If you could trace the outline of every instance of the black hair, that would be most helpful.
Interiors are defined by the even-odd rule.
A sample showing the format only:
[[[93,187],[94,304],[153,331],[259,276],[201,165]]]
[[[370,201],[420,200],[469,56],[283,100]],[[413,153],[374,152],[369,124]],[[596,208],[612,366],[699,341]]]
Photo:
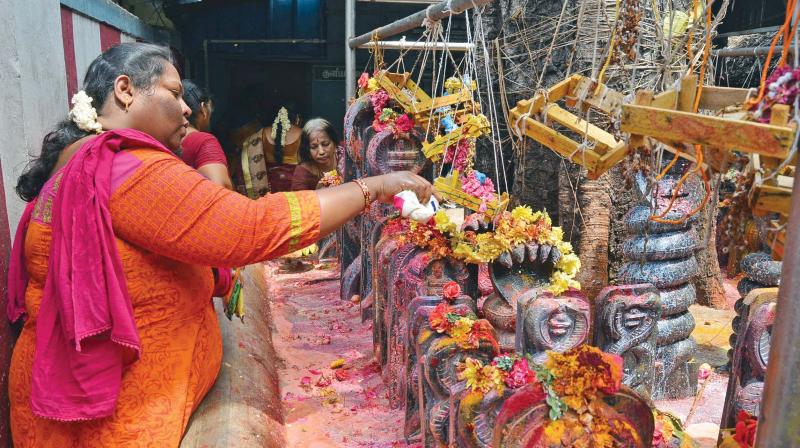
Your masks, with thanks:
[[[335,146],[339,145],[338,135],[332,125],[326,120],[322,118],[315,118],[308,121],[303,128],[298,154],[301,162],[310,163],[314,163],[311,153],[310,142],[310,135],[316,131],[321,131],[326,133]]]
[[[148,43],[122,43],[105,51],[91,63],[84,78],[83,90],[92,100],[92,104],[99,113],[104,103],[113,92],[115,79],[119,76],[126,75],[130,78],[133,86],[142,89],[151,88],[156,80],[163,74],[167,63],[173,64],[173,58],[169,48]],[[23,174],[19,177],[15,191],[25,202],[31,201],[37,196],[49,177],[58,160],[62,150],[73,143],[91,134],[81,129],[69,118],[58,123],[54,130],[46,135],[43,140],[40,155],[29,162]]]
[[[208,104],[212,99],[209,93],[204,89],[195,84],[191,79],[183,79],[182,82],[184,92],[183,97],[184,101],[191,110],[191,114],[188,119],[191,124],[195,126],[197,115],[201,109],[203,103]]]

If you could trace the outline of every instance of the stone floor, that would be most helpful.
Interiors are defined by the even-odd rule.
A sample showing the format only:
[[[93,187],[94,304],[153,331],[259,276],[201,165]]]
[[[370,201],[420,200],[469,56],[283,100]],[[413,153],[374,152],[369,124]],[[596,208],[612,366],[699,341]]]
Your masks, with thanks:
[[[320,268],[301,273],[283,273],[279,264],[267,264],[266,274],[273,315],[273,340],[276,352],[281,361],[279,372],[281,397],[284,410],[287,445],[294,447],[402,447],[402,414],[400,410],[389,409],[377,364],[371,358],[371,322],[361,323],[359,305],[339,299],[337,270]],[[713,446],[718,431],[727,382],[727,374],[714,372],[694,399],[657,401],[655,406],[685,419],[692,412],[687,430],[704,446]],[[718,310],[694,305],[691,309],[697,323],[694,335],[700,349],[697,355],[698,362],[717,367],[726,364],[732,310]],[[736,296],[734,282],[726,282],[732,304]],[[344,361],[343,367],[334,369],[331,364]]]

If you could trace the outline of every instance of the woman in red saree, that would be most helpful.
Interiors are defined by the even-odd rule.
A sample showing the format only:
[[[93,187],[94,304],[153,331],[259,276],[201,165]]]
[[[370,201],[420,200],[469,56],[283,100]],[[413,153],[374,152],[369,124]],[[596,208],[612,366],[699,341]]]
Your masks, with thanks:
[[[373,200],[387,201],[400,190],[412,189],[424,199],[432,193],[429,183],[409,173],[369,178],[325,190],[272,194],[254,201],[210,182],[173,155],[186,131],[189,109],[183,101],[181,81],[168,49],[148,44],[125,43],[106,51],[89,66],[83,90],[74,99],[70,117],[44,139],[42,153],[18,180],[17,193],[29,203],[17,232],[10,261],[8,317],[13,321],[25,317],[23,330],[13,351],[9,380],[12,437],[15,447],[178,446],[190,416],[213,383],[221,362],[221,337],[210,299],[213,279],[208,265],[231,266],[243,265],[279,256],[325,236],[362,211]]]
[[[338,140],[336,132],[328,121],[321,118],[315,118],[308,121],[304,127],[300,139],[299,156],[301,163],[295,168],[292,180],[292,191],[312,190],[317,188],[317,185],[325,173],[334,170],[336,166],[336,157]]]

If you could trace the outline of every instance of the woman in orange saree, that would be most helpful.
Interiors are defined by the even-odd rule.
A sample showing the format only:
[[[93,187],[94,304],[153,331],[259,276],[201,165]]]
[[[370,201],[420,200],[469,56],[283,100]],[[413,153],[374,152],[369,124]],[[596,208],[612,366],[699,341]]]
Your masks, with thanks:
[[[167,48],[130,42],[107,50],[89,66],[83,91],[74,97],[70,118],[45,138],[41,154],[18,180],[17,193],[29,203],[15,238],[9,272],[9,318],[26,320],[13,352],[9,381],[12,437],[15,447],[178,446],[189,418],[215,380],[221,360],[221,339],[210,297],[214,281],[208,265],[230,266],[243,265],[279,256],[328,235],[375,200],[388,201],[395,193],[409,188],[424,198],[432,193],[430,184],[409,173],[369,178],[327,190],[272,194],[254,201],[210,182],[173,155],[185,132],[189,111],[182,99],[181,81]]]

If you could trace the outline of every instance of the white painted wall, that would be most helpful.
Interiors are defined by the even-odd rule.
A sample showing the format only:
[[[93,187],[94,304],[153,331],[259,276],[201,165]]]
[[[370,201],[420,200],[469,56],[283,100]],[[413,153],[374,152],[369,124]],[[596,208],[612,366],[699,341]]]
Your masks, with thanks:
[[[0,0],[0,93],[0,161],[2,165],[4,187],[12,238],[25,204],[15,195],[14,188],[18,177],[24,169],[30,157],[39,153],[42,139],[67,113],[66,80],[60,14],[60,4],[58,0]]]
[[[101,48],[100,29],[97,22],[78,13],[73,13],[73,34],[75,49],[75,58],[78,81],[78,88],[81,89],[86,72],[89,66],[101,53]]]

